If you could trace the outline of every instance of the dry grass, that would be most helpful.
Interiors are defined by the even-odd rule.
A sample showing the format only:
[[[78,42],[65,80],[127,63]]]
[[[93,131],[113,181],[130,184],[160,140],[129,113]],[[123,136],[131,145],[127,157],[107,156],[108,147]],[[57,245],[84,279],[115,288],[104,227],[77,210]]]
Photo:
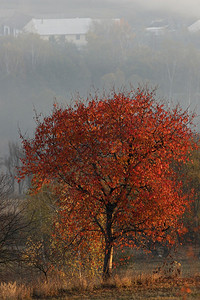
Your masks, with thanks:
[[[28,286],[26,286],[22,284],[19,285],[15,282],[10,282],[8,283],[1,283],[0,286],[0,299],[5,300],[15,300],[17,299],[22,300],[26,299],[27,300],[32,299],[32,288]]]
[[[132,300],[130,299],[143,300],[148,299],[177,300],[200,299],[200,260],[192,255],[188,257],[184,255],[178,256],[167,262],[161,259],[157,260],[149,258],[144,258],[129,262],[129,264],[122,267],[118,266],[112,278],[105,284],[102,283],[99,277],[93,277],[83,273],[79,277],[77,274],[73,277],[63,272],[53,273],[47,282],[41,279],[41,278],[29,285],[19,284],[15,282],[5,283],[0,283],[0,299],[4,300],[25,299],[54,299],[65,300],[86,299],[103,300],[107,299],[118,300]]]
[[[17,283],[1,283],[0,288],[0,299],[4,300],[25,299],[29,300],[32,299],[58,299],[62,300],[73,299],[120,299],[124,300],[133,299],[177,299],[175,300],[182,299],[182,300],[189,299],[200,299],[200,274],[189,278],[176,277],[172,278],[165,278],[157,274],[147,275],[149,274],[142,274],[135,276],[128,270],[123,276],[116,275],[106,284],[93,285],[86,278],[70,282],[53,278],[47,282],[38,281],[38,282],[32,285],[32,287],[27,287],[23,285],[17,285]]]
[[[132,276],[131,274],[127,274],[121,277],[118,275],[114,276],[108,283],[98,287],[92,290],[82,291],[78,291],[74,290],[70,293],[66,291],[66,299],[97,299],[101,300],[106,299],[113,299],[122,300],[135,299],[139,300],[150,299],[165,299],[167,300],[174,299],[178,300],[179,299],[183,300],[188,299],[200,299],[200,275],[192,278],[171,278],[173,279],[162,278],[156,274],[152,275],[143,274],[136,276]]]

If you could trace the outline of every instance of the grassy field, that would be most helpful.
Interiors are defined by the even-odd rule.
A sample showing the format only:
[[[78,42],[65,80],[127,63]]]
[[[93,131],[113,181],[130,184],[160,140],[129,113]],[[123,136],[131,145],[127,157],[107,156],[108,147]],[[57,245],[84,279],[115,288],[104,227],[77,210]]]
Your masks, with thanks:
[[[104,284],[100,283],[100,277],[96,280],[93,278],[87,278],[83,276],[80,278],[71,278],[63,277],[62,279],[57,277],[51,278],[46,282],[42,279],[32,280],[29,284],[21,282],[5,282],[0,284],[0,299],[4,300],[24,299],[28,300],[35,299],[50,299],[54,300],[83,299],[98,299],[102,300],[111,299],[125,300],[132,299],[164,299],[168,300],[173,299],[200,299],[200,260],[194,250],[189,248],[176,252],[171,258],[165,259],[161,257],[154,257],[150,255],[144,255],[144,253],[134,253],[130,260],[125,263],[123,259],[123,253],[116,261],[116,267],[113,271],[113,275],[111,279],[108,283]]]
[[[132,278],[129,276],[121,278],[115,278],[112,284],[105,286],[101,285],[97,286],[89,287],[84,284],[71,288],[66,287],[59,288],[54,282],[44,283],[38,283],[37,287],[28,287],[14,283],[5,284],[4,289],[0,285],[0,299],[4,300],[24,299],[28,300],[35,299],[69,300],[70,299],[97,299],[101,300],[112,299],[124,300],[133,299],[183,299],[200,299],[200,276],[189,278],[183,278],[176,280],[169,279],[157,281],[150,276],[146,277],[144,276]]]
[[[143,260],[140,259],[134,263],[130,264],[127,268],[127,270],[125,265],[121,270],[120,275],[115,274],[110,285],[106,286],[102,286],[88,290],[82,291],[84,290],[77,291],[75,290],[69,291],[59,299],[115,299],[119,300],[138,299],[161,299],[165,300],[176,299],[200,299],[200,261],[196,259],[181,259],[181,275],[177,277],[168,275],[164,276],[161,272],[161,274],[152,272],[158,268],[158,266],[163,265],[162,259],[151,259],[147,258]]]
[[[189,287],[182,288],[179,286],[175,287],[170,284],[166,284],[166,285],[150,287],[148,286],[135,289],[130,287],[131,288],[120,288],[122,289],[117,288],[109,289],[110,288],[105,289],[105,288],[90,292],[86,292],[72,293],[59,298],[60,299],[93,299],[97,300],[106,299],[115,299],[119,300],[138,299],[167,299],[165,300],[174,299],[200,299],[200,288],[194,287],[189,288]]]
[[[61,300],[74,299],[97,299],[101,300],[105,299],[121,299],[125,300],[132,299],[194,299],[200,299],[200,276],[196,276],[187,278],[171,279],[168,278],[164,279],[158,279],[158,277],[149,275],[132,276],[128,274],[121,277],[115,276],[110,284],[105,285],[93,286],[89,285],[85,282],[78,286],[67,289],[60,290],[60,295],[47,294],[42,296],[41,289],[39,298],[35,295],[36,299],[57,299]],[[49,292],[50,290],[48,287],[47,289]]]

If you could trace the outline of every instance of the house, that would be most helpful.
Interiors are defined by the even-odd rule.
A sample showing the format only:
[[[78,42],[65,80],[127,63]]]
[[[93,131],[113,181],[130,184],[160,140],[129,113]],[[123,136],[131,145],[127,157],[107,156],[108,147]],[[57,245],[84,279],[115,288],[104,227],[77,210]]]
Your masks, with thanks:
[[[191,33],[196,33],[200,31],[200,20],[199,20],[195,22],[188,27],[188,31]]]
[[[86,35],[94,19],[88,18],[82,18],[60,19],[38,19],[34,18],[23,27],[23,32],[28,33],[38,34],[42,39],[47,40],[61,40],[61,39],[66,41],[75,43],[79,47],[83,46],[87,43],[86,39]]]
[[[160,36],[164,34],[166,30],[169,30],[169,23],[166,21],[162,19],[160,20],[156,20],[151,23],[149,27],[146,27],[146,31],[150,34],[157,36]]]
[[[113,19],[107,20],[103,19],[81,18],[73,18],[69,19],[65,18],[66,19],[56,18],[52,19],[48,18],[36,19],[38,18],[34,18],[23,27],[23,32],[28,33],[38,34],[42,39],[47,40],[66,41],[74,43],[79,48],[87,44],[87,39],[86,37],[89,30],[93,23],[94,22],[103,22],[107,21],[116,22],[120,22],[120,19]]]

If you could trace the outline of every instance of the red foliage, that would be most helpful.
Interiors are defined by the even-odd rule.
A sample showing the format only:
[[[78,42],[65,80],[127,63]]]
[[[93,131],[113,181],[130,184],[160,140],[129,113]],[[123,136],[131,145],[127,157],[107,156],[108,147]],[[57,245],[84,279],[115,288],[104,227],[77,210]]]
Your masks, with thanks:
[[[103,236],[105,243],[105,253],[109,253],[110,245],[115,242],[119,242],[130,233],[145,234],[154,239],[162,237],[168,229],[167,238],[171,240],[173,230],[182,229],[179,221],[189,203],[181,191],[181,185],[171,165],[174,161],[184,163],[188,157],[188,153],[195,147],[190,127],[193,117],[182,111],[179,107],[169,110],[155,100],[154,93],[147,90],[138,90],[129,93],[121,92],[101,100],[95,98],[86,103],[77,102],[74,107],[63,108],[55,105],[51,115],[39,122],[33,139],[23,139],[23,145],[25,153],[21,175],[33,175],[33,186],[37,191],[44,184],[54,184],[60,197],[61,219],[59,226],[60,233],[67,228],[69,236],[89,237],[93,239]]]

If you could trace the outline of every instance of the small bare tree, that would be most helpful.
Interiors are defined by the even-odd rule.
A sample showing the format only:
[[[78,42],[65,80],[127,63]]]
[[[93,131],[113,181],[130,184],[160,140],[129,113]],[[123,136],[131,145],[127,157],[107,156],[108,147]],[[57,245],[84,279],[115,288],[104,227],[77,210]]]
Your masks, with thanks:
[[[26,234],[25,234],[28,228],[29,221],[25,221],[24,216],[24,209],[21,204],[22,200],[11,197],[12,193],[12,181],[9,175],[5,174],[0,174],[0,264],[6,264],[10,262],[20,260],[20,249],[24,243],[24,241]]]
[[[8,154],[4,156],[1,160],[0,165],[5,168],[5,173],[10,177],[9,181],[10,187],[12,194],[22,195],[27,188],[29,187],[30,183],[30,182],[29,178],[25,178],[25,179],[19,182],[17,179],[18,169],[21,165],[21,159],[23,156],[23,152],[21,148],[18,144],[17,142],[9,142],[8,145]]]

